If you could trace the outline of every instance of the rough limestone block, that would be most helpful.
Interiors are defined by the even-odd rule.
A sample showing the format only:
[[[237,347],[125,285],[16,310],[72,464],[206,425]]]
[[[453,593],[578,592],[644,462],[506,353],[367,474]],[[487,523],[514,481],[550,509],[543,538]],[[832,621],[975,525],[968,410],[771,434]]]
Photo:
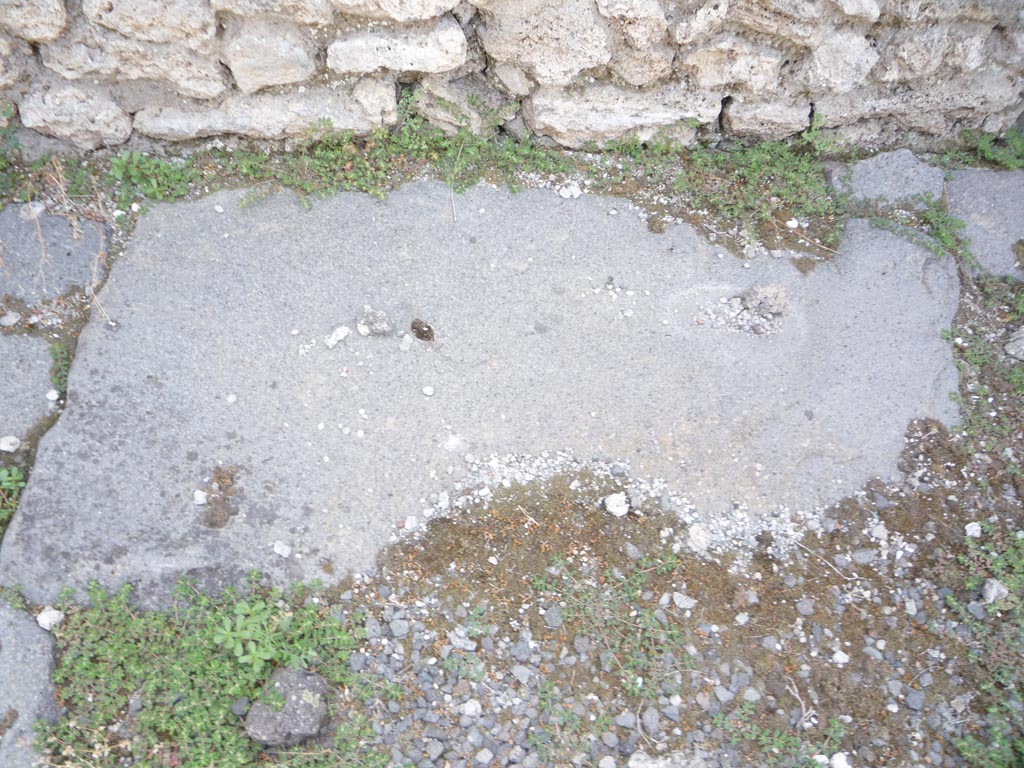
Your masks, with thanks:
[[[729,7],[729,0],[708,0],[704,4],[697,8],[691,13],[685,14],[672,28],[672,38],[679,46],[688,46],[702,40],[710,39],[712,35],[716,33],[728,16]]]
[[[330,0],[211,0],[211,6],[214,11],[224,11],[243,18],[270,18],[308,25],[321,26],[331,24],[333,20],[333,10]]]
[[[383,19],[399,22],[408,22],[433,19],[451,11],[459,4],[460,0],[332,0],[335,9],[341,14],[376,19]]]
[[[867,76],[878,60],[879,55],[863,34],[851,31],[832,32],[813,51],[807,61],[803,74],[804,81],[810,88],[824,90],[836,93],[850,90],[863,83]]]
[[[425,78],[415,96],[416,109],[433,125],[437,126],[448,135],[454,135],[462,127],[475,134],[481,134],[494,128],[495,116],[507,102],[481,75],[472,75],[458,80],[447,81],[441,75]]]
[[[822,14],[823,4],[806,0],[729,0],[727,18],[730,23],[757,34],[777,38],[792,44],[814,49],[820,42],[829,28],[828,24],[822,23]]]
[[[106,90],[96,87],[66,83],[50,83],[26,95],[19,104],[19,111],[23,125],[50,136],[66,140],[83,149],[89,149],[120,144],[126,141],[131,133],[132,121],[130,116],[119,107]]]
[[[566,147],[580,148],[592,141],[601,144],[628,135],[649,139],[661,130],[694,120],[699,123],[710,123],[716,119],[721,105],[715,96],[687,90],[675,85],[644,92],[599,83],[578,93],[551,88],[540,88],[523,103],[524,117],[533,132],[551,137]]]
[[[67,19],[67,15],[63,0],[4,0],[0,5],[0,27],[4,27],[13,35],[32,42],[41,42],[55,40],[64,29]]]
[[[663,10],[658,0],[597,0],[598,11],[604,17],[617,20],[621,23],[623,33],[631,45],[637,48],[643,48],[655,45],[662,41],[667,31],[667,21]]]
[[[296,25],[273,20],[249,20],[230,24],[224,38],[225,62],[230,69],[240,90],[248,94],[269,86],[300,82],[310,77],[316,69],[316,63],[312,54],[309,40]]]
[[[13,716],[12,725],[0,734],[0,764],[6,768],[35,768],[40,758],[32,746],[34,737],[33,726],[37,719],[55,721],[58,715],[51,678],[53,663],[52,639],[27,613],[13,609],[6,603],[0,600],[0,720]]]
[[[693,73],[700,87],[711,90],[729,86],[743,86],[754,93],[774,88],[778,80],[783,58],[780,52],[753,44],[737,36],[729,36],[710,45],[696,49],[682,59],[682,65]]]
[[[621,48],[614,53],[609,68],[614,75],[630,85],[637,87],[645,87],[669,78],[672,74],[675,51],[670,45],[655,45],[644,49]]]
[[[490,61],[512,63],[529,74],[541,85],[568,85],[583,71],[608,64],[611,59],[611,43],[606,21],[598,12],[592,0],[565,0],[556,4],[545,0],[485,0],[476,3],[482,14],[484,23],[479,29],[480,39]]]
[[[5,88],[11,85],[21,77],[26,68],[26,64],[31,56],[31,50],[28,43],[19,39],[12,38],[0,32],[0,88]]]
[[[206,0],[121,0],[82,0],[82,13],[91,21],[127,37],[157,43],[184,43],[190,47],[204,40],[212,40],[216,34],[216,20],[213,11]]]
[[[882,35],[878,49],[882,53],[872,77],[881,82],[894,83],[928,77],[937,72],[942,65],[950,45],[950,28],[946,26],[886,30]]]
[[[895,151],[883,152],[855,164],[848,174],[833,174],[833,184],[839,192],[851,195],[855,199],[866,199],[893,202],[928,194],[937,201],[942,197],[944,189],[944,172],[919,160],[907,148]]]
[[[430,27],[414,30],[376,29],[358,31],[339,38],[328,47],[327,62],[329,69],[339,73],[371,73],[383,69],[399,72],[439,73],[455,69],[466,62],[468,54],[468,44],[463,30],[453,18],[445,17]]]
[[[280,94],[264,93],[228,97],[219,107],[157,107],[144,109],[135,114],[135,127],[138,132],[154,138],[176,141],[228,133],[264,139],[274,139],[305,136],[322,120],[330,120],[335,129],[365,134],[376,128],[392,124],[397,120],[396,90],[393,81],[386,79],[364,78],[352,86],[333,88],[328,87],[310,88],[301,93]]]
[[[162,44],[130,39],[100,27],[76,21],[59,41],[41,46],[42,61],[46,67],[69,79],[104,77],[119,80],[155,80],[169,83],[180,95],[200,99],[216,98],[227,89],[228,84],[222,67],[214,54],[212,41],[209,51],[191,50],[179,44]]]
[[[48,344],[45,339],[35,337],[0,334],[0,369],[5,373],[0,378],[0,436],[12,435],[25,442],[32,427],[50,412],[50,404],[45,395],[52,386],[49,375],[51,363]],[[0,317],[4,316],[4,310],[0,308]],[[4,274],[0,269],[0,282]],[[4,699],[0,696],[0,709]]]
[[[823,115],[825,128],[852,127],[844,134],[849,141],[860,140],[857,124],[872,120],[883,121],[896,130],[911,131],[946,137],[956,120],[960,129],[981,126],[988,116],[1019,105],[1019,89],[1014,79],[1005,72],[987,69],[966,75],[928,80],[911,89],[901,86],[876,87],[866,86],[844,93],[825,94],[815,99],[816,112]]]
[[[775,140],[790,137],[808,128],[810,120],[810,103],[792,104],[773,101],[766,103],[755,100],[748,101],[741,97],[736,97],[728,107],[725,124],[728,131],[738,136],[754,136]]]
[[[1024,281],[1024,218],[1021,214],[1024,197],[1024,171],[1001,171],[970,169],[956,172],[947,188],[950,213],[966,222],[965,236],[970,240],[972,253],[984,269],[996,275],[1007,275]]]
[[[864,20],[873,23],[880,17],[880,9],[876,0],[832,0],[847,17],[859,20]]]

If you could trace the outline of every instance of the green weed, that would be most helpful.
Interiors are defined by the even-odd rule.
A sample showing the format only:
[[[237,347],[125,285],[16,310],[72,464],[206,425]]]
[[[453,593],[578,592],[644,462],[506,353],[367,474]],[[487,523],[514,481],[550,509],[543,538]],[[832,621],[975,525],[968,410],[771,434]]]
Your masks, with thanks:
[[[744,702],[739,709],[729,714],[719,712],[712,717],[712,723],[724,731],[733,745],[746,742],[755,748],[759,755],[758,764],[770,768],[810,768],[821,764],[813,758],[818,755],[832,756],[845,734],[845,727],[842,722],[834,718],[830,719],[825,727],[819,740],[809,742],[793,731],[761,726],[754,719],[756,705],[751,702]]]
[[[109,170],[106,177],[107,182],[118,189],[118,198],[122,207],[126,207],[140,194],[146,198],[154,200],[172,200],[181,198],[188,194],[190,184],[193,180],[194,174],[192,167],[187,163],[178,163],[147,156],[136,150],[130,151],[126,150],[111,160]]]
[[[538,594],[565,604],[563,615],[566,621],[578,624],[581,632],[596,639],[601,647],[600,655],[605,669],[616,676],[625,693],[642,700],[658,695],[667,681],[680,678],[689,667],[681,623],[669,619],[667,612],[642,599],[650,573],[665,566],[663,561],[643,558],[626,574],[613,569],[605,572],[599,582],[595,575],[587,576],[556,561],[553,567],[560,570],[560,576],[536,578],[531,585]]]
[[[979,687],[987,702],[987,728],[984,734],[968,734],[955,744],[969,765],[979,768],[1004,768],[1024,765],[1024,678],[1021,671],[1024,660],[1024,532],[1010,525],[984,522],[980,538],[967,538],[965,552],[957,557],[965,577],[963,588],[967,596],[977,595],[987,579],[995,579],[1007,589],[1008,595],[986,606],[987,617],[981,622],[969,612],[960,598],[950,595],[946,601],[970,630],[970,638],[967,642],[970,658],[980,671]]]
[[[7,123],[4,127],[0,128],[0,198],[5,198],[13,194],[22,176],[16,164],[20,147],[16,134],[16,127],[13,120],[14,108],[10,102],[0,101],[0,123]]]
[[[988,133],[967,132],[964,137],[979,158],[1000,168],[1011,170],[1018,170],[1024,168],[1024,132],[1016,128],[1012,128],[1001,137]]]
[[[318,671],[330,684],[361,693],[370,689],[349,671],[347,661],[356,641],[351,626],[332,617],[329,607],[313,600],[309,589],[260,591],[241,599],[231,591],[213,598],[182,582],[172,611],[141,611],[132,605],[128,587],[110,595],[94,584],[89,587],[90,606],[62,605],[67,617],[55,631],[58,663],[54,675],[59,700],[67,712],[55,725],[40,724],[38,745],[54,764],[112,767],[128,762],[138,765],[174,765],[183,768],[240,768],[258,763],[317,766],[386,764],[368,747],[373,734],[357,709],[345,720],[335,740],[339,751],[329,755],[320,748],[300,749],[275,758],[264,754],[246,735],[230,706],[240,698],[257,699],[274,666],[300,664]]]
[[[54,388],[62,398],[66,396],[67,384],[71,361],[71,355],[65,342],[57,340],[48,345],[52,363],[50,379]]]
[[[16,510],[21,493],[26,484],[24,474],[20,468],[13,466],[0,466],[0,532],[6,526]]]

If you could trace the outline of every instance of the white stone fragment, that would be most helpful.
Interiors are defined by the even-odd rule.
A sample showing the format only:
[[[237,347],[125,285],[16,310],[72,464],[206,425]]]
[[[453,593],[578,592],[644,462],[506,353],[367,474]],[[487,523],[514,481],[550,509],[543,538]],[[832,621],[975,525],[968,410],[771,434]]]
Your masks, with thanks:
[[[193,503],[197,506],[202,506],[206,504],[208,500],[208,493],[202,490],[195,490],[193,494]]]
[[[329,349],[333,349],[338,343],[344,340],[350,335],[351,331],[349,327],[345,326],[339,326],[333,330],[331,334],[324,339],[325,344]],[[367,332],[361,335],[367,335],[369,330],[367,327]]]
[[[60,393],[55,389],[50,389],[46,394],[46,399],[51,402],[57,402],[60,398]]]
[[[273,551],[283,558],[289,557],[292,551],[290,546],[279,540],[276,540],[273,545]]]
[[[851,660],[848,654],[841,650],[836,650],[832,656],[832,661],[837,664],[842,665],[847,663]]]
[[[965,530],[965,535],[970,538],[979,538],[982,534],[982,528],[979,522],[970,522],[964,526]]]
[[[435,391],[432,386],[424,386],[421,391],[423,395],[429,397],[433,395]]]
[[[12,435],[8,435],[0,438],[0,451],[12,453],[18,450],[21,445],[20,439]]]
[[[624,517],[629,512],[630,506],[626,495],[623,491],[618,493],[610,494],[604,498],[604,506],[606,511],[618,518]]]
[[[998,580],[993,578],[989,578],[985,582],[982,589],[982,596],[985,604],[992,604],[1009,596],[1010,592],[1007,586]]]
[[[673,593],[672,597],[674,605],[681,610],[690,610],[696,606],[698,601],[696,599],[677,591]]]
[[[65,616],[64,613],[56,609],[51,606],[47,605],[40,612],[36,617],[36,621],[39,626],[46,631],[50,631],[62,622]]]

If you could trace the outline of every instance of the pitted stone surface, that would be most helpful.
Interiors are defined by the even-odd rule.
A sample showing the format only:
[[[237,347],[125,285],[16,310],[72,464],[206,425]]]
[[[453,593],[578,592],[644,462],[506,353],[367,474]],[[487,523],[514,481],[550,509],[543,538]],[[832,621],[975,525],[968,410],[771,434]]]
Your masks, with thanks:
[[[949,206],[950,213],[966,222],[965,236],[971,240],[971,251],[983,268],[996,275],[1011,276],[1019,280],[1024,279],[1024,217],[1021,210],[1024,205],[1024,171],[999,171],[973,169],[955,172],[948,186]]]
[[[942,169],[930,166],[916,158],[910,150],[903,149],[895,151],[881,153],[855,164],[848,172],[842,171],[833,172],[833,185],[841,192],[847,193],[856,199],[868,199],[892,202],[923,196],[930,196],[936,200],[942,198],[944,187],[944,173]]]
[[[100,276],[105,265],[107,237],[105,226],[89,221],[82,221],[79,238],[68,219],[44,213],[38,203],[10,204],[0,212],[0,302],[8,296],[30,305],[62,295],[74,286],[85,287],[91,284],[94,274]]]
[[[0,436],[13,435],[25,442],[29,430],[41,419],[49,413],[50,407],[46,394],[52,386],[49,375],[51,363],[48,344],[44,339],[26,336],[3,334],[0,338],[0,414]]]
[[[10,726],[0,730],[0,764],[6,768],[34,768],[39,758],[31,745],[34,737],[33,724],[38,719],[56,720],[57,710],[50,678],[53,662],[52,640],[27,613],[15,610],[0,599],[0,722],[10,722]]]
[[[957,420],[949,395],[958,386],[950,353],[940,334],[953,320],[959,290],[954,265],[859,220],[850,223],[838,257],[805,276],[786,259],[760,258],[744,264],[710,245],[684,224],[654,235],[636,218],[608,213],[622,201],[586,196],[567,200],[546,189],[517,194],[480,186],[458,197],[440,184],[417,183],[380,202],[349,193],[303,207],[288,193],[239,208],[245,192],[224,192],[197,203],[158,206],[143,218],[100,297],[117,330],[93,319],[80,338],[65,414],[41,442],[32,478],[0,551],[0,582],[25,584],[30,598],[43,602],[67,584],[136,582],[143,603],[161,603],[184,572],[215,588],[257,567],[280,582],[321,577],[329,561],[337,573],[368,568],[399,522],[421,511],[426,495],[444,490],[464,474],[465,456],[571,450],[579,456],[629,460],[633,475],[663,477],[668,487],[694,503],[698,520],[744,504],[753,516],[832,502],[860,488],[872,476],[893,477],[908,421],[917,417]],[[695,321],[705,304],[767,284],[783,287],[788,301],[777,332],[758,336],[702,326]],[[208,527],[193,498],[217,466],[234,467],[232,513],[220,528]],[[365,305],[388,314],[393,336],[351,334],[331,348],[324,342],[338,326],[354,327]],[[431,325],[435,341],[402,342],[414,318]],[[116,445],[117,471],[104,459]]]

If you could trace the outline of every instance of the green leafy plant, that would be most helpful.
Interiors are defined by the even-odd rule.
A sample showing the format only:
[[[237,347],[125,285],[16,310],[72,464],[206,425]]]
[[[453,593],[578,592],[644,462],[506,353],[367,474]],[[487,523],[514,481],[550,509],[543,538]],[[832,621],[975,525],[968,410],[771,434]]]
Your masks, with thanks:
[[[20,495],[26,484],[24,474],[21,469],[15,466],[0,466],[0,530],[9,522],[17,507]]]
[[[985,161],[1004,169],[1017,170],[1024,168],[1024,132],[1016,128],[1011,128],[1002,137],[989,133],[968,132],[965,137],[968,143],[973,145],[974,150],[978,156]]]
[[[172,200],[187,196],[194,173],[191,166],[185,163],[176,163],[145,155],[137,150],[125,151],[111,160],[107,178],[108,182],[117,186],[120,191],[119,197],[122,205],[126,206],[139,194],[154,200]]]
[[[21,176],[16,164],[17,159],[20,148],[16,133],[16,126],[13,121],[14,107],[10,102],[0,101],[0,155],[0,197],[6,197],[12,194]]]
[[[54,387],[61,397],[65,397],[67,390],[67,384],[71,361],[71,356],[66,343],[62,341],[54,341],[48,346],[52,363],[50,380]]]
[[[57,723],[39,725],[39,748],[56,764],[113,768],[129,762],[138,765],[174,765],[183,768],[240,768],[263,762],[306,766],[383,765],[369,745],[372,735],[354,708],[339,731],[339,741],[348,752],[339,754],[316,747],[304,752],[297,750],[280,759],[260,754],[260,747],[247,737],[231,707],[241,698],[257,700],[274,666],[298,663],[317,670],[330,684],[355,693],[372,690],[348,668],[348,658],[356,642],[351,625],[332,616],[329,608],[312,599],[310,589],[261,591],[242,599],[230,591],[218,597],[211,597],[183,581],[170,611],[143,611],[132,605],[129,587],[110,595],[94,583],[88,588],[89,605],[80,606],[61,601],[66,617],[55,631],[58,661],[53,678],[65,714]],[[129,702],[136,702],[130,715],[124,714]]]
[[[712,718],[712,722],[726,733],[731,743],[735,745],[745,742],[758,752],[758,764],[772,768],[810,768],[822,764],[814,758],[819,755],[830,757],[836,750],[845,733],[845,726],[837,718],[831,718],[821,732],[820,738],[808,741],[792,729],[770,728],[755,722],[756,703],[744,702],[739,708],[731,713],[716,713]]]
[[[987,579],[996,579],[1006,590],[1006,596],[986,606],[986,619],[978,620],[966,607],[963,600],[953,594],[946,600],[971,632],[967,642],[970,658],[980,671],[980,689],[988,704],[986,710],[988,726],[983,734],[968,733],[955,744],[970,765],[985,768],[1024,766],[1024,680],[1021,670],[1024,659],[1024,532],[1011,526],[986,522],[981,524],[981,537],[965,539],[965,551],[957,557],[965,575],[965,595],[976,595]]]

